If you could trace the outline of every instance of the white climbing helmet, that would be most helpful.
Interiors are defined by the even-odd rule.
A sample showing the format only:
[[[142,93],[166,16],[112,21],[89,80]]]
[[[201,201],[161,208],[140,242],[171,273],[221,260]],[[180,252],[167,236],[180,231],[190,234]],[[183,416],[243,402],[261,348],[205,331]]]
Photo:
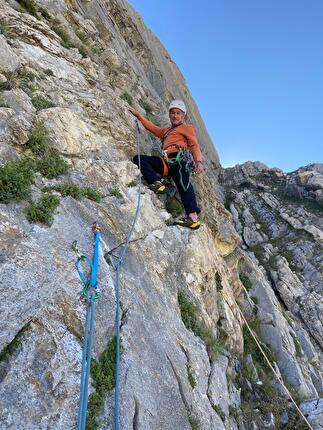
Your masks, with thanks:
[[[177,108],[184,112],[185,115],[187,111],[185,103],[181,100],[180,99],[176,99],[172,101],[169,106],[169,111],[173,108]]]

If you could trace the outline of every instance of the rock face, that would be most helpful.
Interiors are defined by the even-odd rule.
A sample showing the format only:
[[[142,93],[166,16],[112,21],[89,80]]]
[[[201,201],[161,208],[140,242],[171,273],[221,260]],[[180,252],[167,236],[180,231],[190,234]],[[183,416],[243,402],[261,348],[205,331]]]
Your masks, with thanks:
[[[97,308],[93,356],[98,361],[107,350],[115,331],[115,274],[113,262],[121,254],[137,205],[138,170],[130,160],[136,154],[136,131],[128,103],[160,124],[167,124],[167,104],[174,97],[182,97],[188,105],[188,119],[196,128],[205,161],[205,173],[193,180],[202,211],[202,228],[193,232],[164,223],[171,217],[167,203],[143,185],[140,212],[121,275],[122,341],[123,348],[120,379],[120,427],[125,430],[194,429],[209,430],[263,428],[292,424],[296,417],[259,355],[243,324],[243,316],[248,319],[282,378],[301,399],[309,398],[314,402],[303,406],[314,427],[319,428],[323,378],[320,366],[322,341],[322,215],[318,212],[321,166],[315,165],[288,175],[259,163],[250,163],[230,169],[220,170],[218,158],[196,106],[187,89],[182,75],[158,40],[145,26],[140,16],[123,0],[75,2],[61,0],[24,3],[24,10],[14,1],[0,0],[0,208],[0,321],[0,429],[75,429],[78,410],[81,357],[86,308],[71,246],[75,238],[84,255],[92,254],[91,223],[97,220],[102,227],[98,282],[101,293]],[[60,201],[53,218],[46,224],[32,221],[29,204],[48,195],[48,187],[56,187],[50,195]],[[113,429],[113,390],[105,392],[97,416],[90,412],[88,428]],[[299,197],[311,207],[282,199],[281,193],[294,182],[305,190]],[[154,154],[159,144],[143,131],[139,134],[141,151]],[[101,200],[68,193],[66,183],[101,193]],[[100,389],[93,373],[90,392],[98,393]],[[222,197],[225,193],[231,202],[224,207]]]

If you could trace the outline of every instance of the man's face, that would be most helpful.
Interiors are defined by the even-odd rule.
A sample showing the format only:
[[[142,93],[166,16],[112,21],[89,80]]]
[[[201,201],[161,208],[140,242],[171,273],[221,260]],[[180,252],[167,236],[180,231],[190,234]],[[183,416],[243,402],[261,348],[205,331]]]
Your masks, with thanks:
[[[185,115],[185,113],[179,109],[177,108],[172,108],[169,112],[169,116],[171,124],[174,126],[179,124],[183,122]]]

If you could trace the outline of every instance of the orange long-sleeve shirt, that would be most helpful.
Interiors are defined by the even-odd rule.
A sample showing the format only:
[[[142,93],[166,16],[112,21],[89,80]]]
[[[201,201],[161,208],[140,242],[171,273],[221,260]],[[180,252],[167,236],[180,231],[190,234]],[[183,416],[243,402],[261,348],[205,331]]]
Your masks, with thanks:
[[[194,161],[197,162],[202,161],[202,157],[200,147],[196,137],[195,130],[193,126],[188,124],[181,124],[181,125],[174,127],[167,135],[163,142],[163,150],[167,152],[167,154],[177,152],[179,148],[182,148],[191,150],[193,155]],[[141,115],[139,115],[138,118],[145,128],[153,134],[161,139],[162,139],[169,128],[165,128],[159,127]]]

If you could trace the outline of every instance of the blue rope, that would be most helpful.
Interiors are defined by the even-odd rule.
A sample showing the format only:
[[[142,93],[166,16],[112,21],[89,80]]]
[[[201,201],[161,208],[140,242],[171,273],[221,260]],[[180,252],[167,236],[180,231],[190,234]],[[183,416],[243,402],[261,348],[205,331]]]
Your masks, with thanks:
[[[76,266],[81,279],[84,285],[83,293],[86,297],[87,305],[86,318],[84,334],[84,340],[82,350],[82,358],[81,379],[78,420],[77,425],[77,430],[85,430],[86,428],[87,409],[88,401],[88,388],[91,365],[92,351],[94,335],[95,309],[95,303],[99,296],[97,288],[98,261],[100,233],[95,223],[92,228],[94,235],[94,248],[92,261],[87,257],[79,253],[75,242],[74,241],[73,248],[77,256]],[[87,280],[81,268],[81,263],[85,261],[87,262],[91,270],[90,279]]]
[[[115,378],[115,385],[114,408],[114,430],[119,430],[119,385],[120,363],[120,273],[122,266],[126,253],[139,213],[140,208],[141,190],[141,173],[139,176],[138,187],[137,206],[136,210],[131,227],[129,231],[125,245],[116,266],[116,334],[116,355]],[[140,151],[140,146],[139,137],[140,131],[138,121],[135,121],[136,127],[137,148],[138,158],[138,164],[139,170],[141,170]]]

